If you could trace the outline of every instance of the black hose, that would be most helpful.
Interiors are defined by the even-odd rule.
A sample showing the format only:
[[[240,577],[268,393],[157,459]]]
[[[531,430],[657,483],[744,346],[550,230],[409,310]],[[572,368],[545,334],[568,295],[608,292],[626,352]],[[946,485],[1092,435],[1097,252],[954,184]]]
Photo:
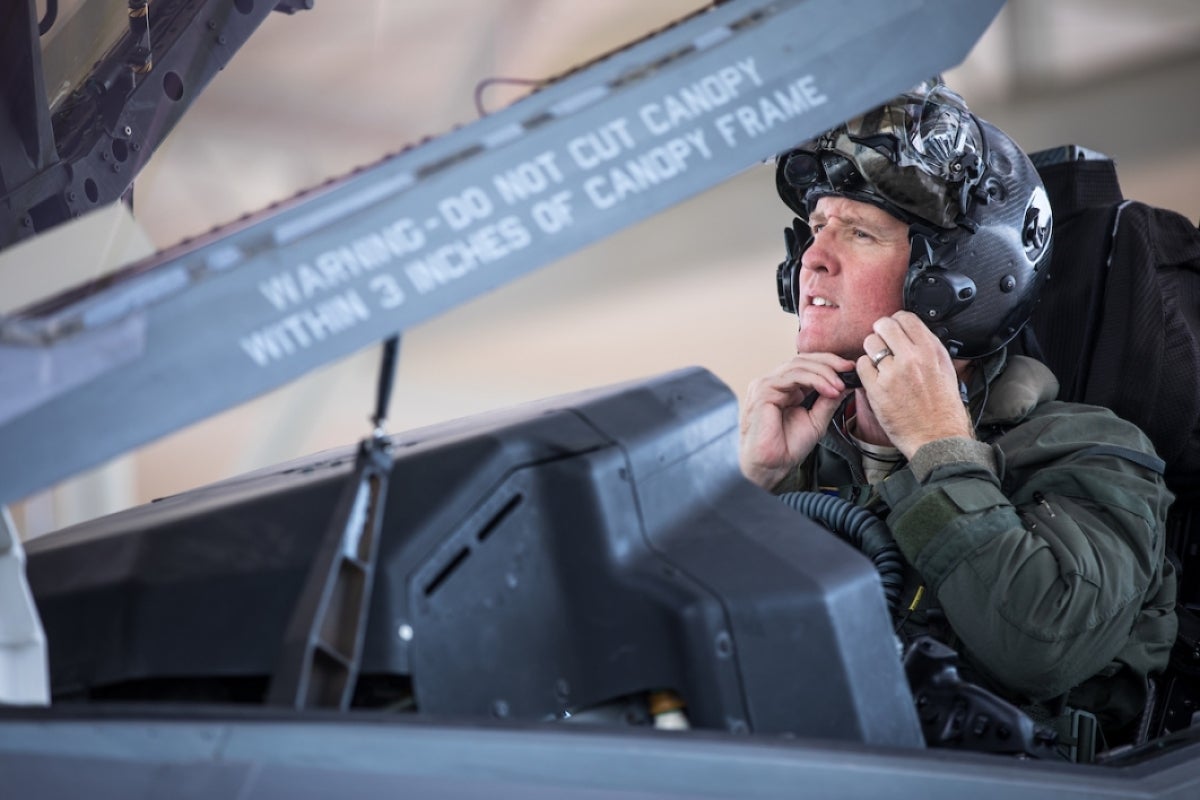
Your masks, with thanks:
[[[58,0],[47,0],[46,5],[46,9],[44,17],[40,20],[38,28],[39,36],[45,35],[53,26],[56,21],[58,10]]]
[[[804,514],[833,532],[865,554],[873,563],[880,576],[889,610],[897,611],[904,582],[904,561],[894,538],[884,522],[867,509],[852,504],[839,497],[818,492],[788,492],[778,496],[786,505]]]

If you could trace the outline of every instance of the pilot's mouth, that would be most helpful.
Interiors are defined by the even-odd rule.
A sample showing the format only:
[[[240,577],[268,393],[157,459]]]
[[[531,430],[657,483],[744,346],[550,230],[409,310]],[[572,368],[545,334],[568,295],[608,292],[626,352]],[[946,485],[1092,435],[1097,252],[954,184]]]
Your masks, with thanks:
[[[838,306],[832,301],[826,298],[818,296],[814,296],[810,298],[810,305],[813,306],[820,307],[837,308]]]

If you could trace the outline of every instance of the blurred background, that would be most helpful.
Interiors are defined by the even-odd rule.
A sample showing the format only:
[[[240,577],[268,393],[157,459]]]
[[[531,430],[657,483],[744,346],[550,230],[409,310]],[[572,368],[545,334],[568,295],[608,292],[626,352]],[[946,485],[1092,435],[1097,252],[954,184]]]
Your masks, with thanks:
[[[475,87],[487,77],[552,77],[708,5],[694,0],[316,0],[314,9],[291,15],[273,14],[201,96],[135,183],[135,216],[152,244],[161,248],[476,118]],[[772,168],[762,165],[688,202],[404,334],[389,426],[393,432],[564,392],[701,364],[741,395],[749,381],[791,355],[793,323],[775,300],[774,272],[791,215],[775,197]],[[964,63],[945,75],[978,114],[1008,131],[1029,151],[1074,142],[1115,157],[1125,195],[1200,219],[1200,4],[1193,0],[1010,0]],[[368,433],[379,351],[372,347],[235,409],[186,429],[14,506],[17,527],[25,537],[294,457],[354,442]],[[493,86],[483,95],[486,108],[496,111],[528,90],[521,86]]]

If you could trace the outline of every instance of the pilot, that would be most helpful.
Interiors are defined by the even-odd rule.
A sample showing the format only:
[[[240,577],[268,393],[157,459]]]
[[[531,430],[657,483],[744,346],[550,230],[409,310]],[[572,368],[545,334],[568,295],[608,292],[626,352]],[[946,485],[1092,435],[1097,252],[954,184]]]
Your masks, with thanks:
[[[1109,747],[1131,740],[1147,702],[1150,679],[1165,667],[1176,631],[1174,571],[1164,556],[1166,514],[1170,500],[1152,444],[1139,429],[1102,408],[1056,401],[1058,381],[1042,363],[1007,351],[1032,311],[1048,267],[1054,225],[1048,199],[1033,164],[1009,136],[969,111],[961,98],[935,79],[778,157],[775,183],[782,200],[798,217],[786,235],[789,255],[778,271],[781,304],[798,318],[795,356],[751,384],[741,412],[740,468],[750,480],[774,492],[820,491],[870,509],[885,520],[906,560],[908,573],[898,629],[902,639],[930,632],[958,649],[969,676],[1062,730],[1065,715],[1097,720]]]

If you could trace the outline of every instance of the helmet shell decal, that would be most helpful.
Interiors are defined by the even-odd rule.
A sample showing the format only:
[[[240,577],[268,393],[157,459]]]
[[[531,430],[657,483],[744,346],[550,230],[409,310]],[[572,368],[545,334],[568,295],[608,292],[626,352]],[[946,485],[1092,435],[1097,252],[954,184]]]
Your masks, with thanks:
[[[1026,211],[1024,227],[1022,232],[1026,255],[1031,260],[1038,261],[1049,247],[1052,233],[1052,212],[1048,196],[1044,188],[1040,185],[1031,193]]]

